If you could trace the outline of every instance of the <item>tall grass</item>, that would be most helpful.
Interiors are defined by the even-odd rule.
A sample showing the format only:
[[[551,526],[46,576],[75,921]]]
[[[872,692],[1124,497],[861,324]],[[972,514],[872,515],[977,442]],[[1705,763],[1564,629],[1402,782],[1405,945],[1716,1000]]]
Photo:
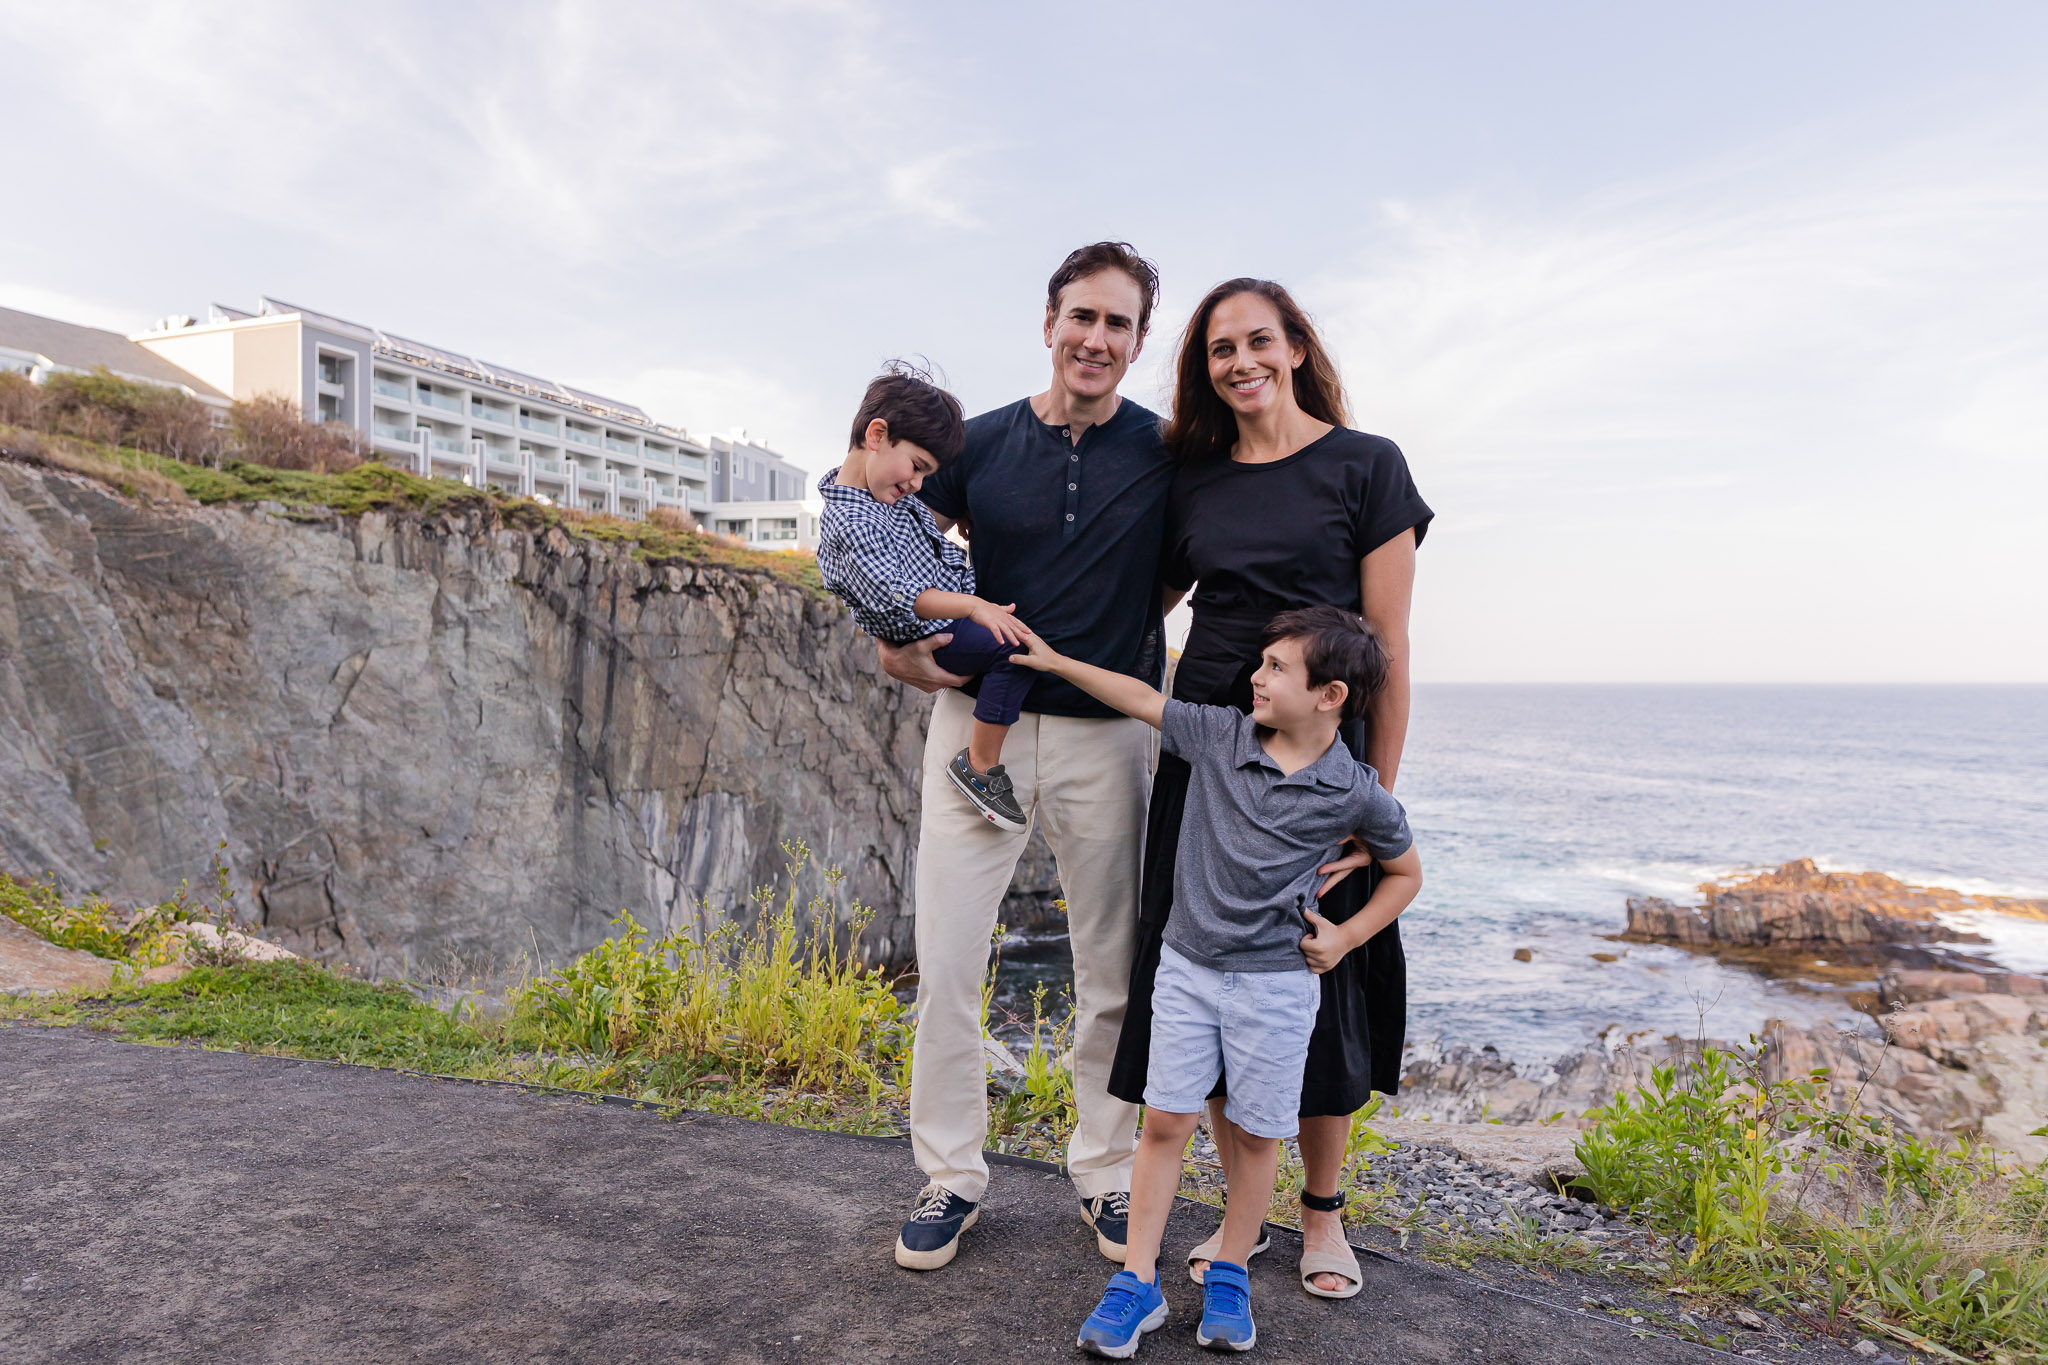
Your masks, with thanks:
[[[903,1006],[883,974],[860,963],[854,948],[872,913],[856,904],[842,911],[837,902],[843,876],[835,869],[824,872],[825,888],[798,913],[799,881],[811,858],[807,846],[799,841],[784,844],[788,882],[779,902],[769,887],[754,893],[755,926],[750,932],[729,921],[701,938],[680,929],[653,939],[629,916],[621,916],[621,932],[557,971],[525,983],[512,994],[514,1018],[540,1046],[635,1060],[686,1059],[693,1067],[781,1081],[800,1089],[857,1090],[877,1099],[907,1074],[910,1039]]]
[[[1655,1068],[1650,1083],[1596,1111],[1576,1148],[1596,1196],[1675,1236],[1694,1239],[1684,1274],[1707,1286],[1755,1296],[1826,1331],[1872,1330],[1933,1354],[2048,1361],[2048,1163],[2021,1168],[1971,1143],[1930,1144],[1874,1116],[1837,1112],[1826,1104],[1828,1072],[1770,1081],[1764,1065],[1766,1049],[1754,1040],[1746,1050],[1705,1049],[1694,1063]]]

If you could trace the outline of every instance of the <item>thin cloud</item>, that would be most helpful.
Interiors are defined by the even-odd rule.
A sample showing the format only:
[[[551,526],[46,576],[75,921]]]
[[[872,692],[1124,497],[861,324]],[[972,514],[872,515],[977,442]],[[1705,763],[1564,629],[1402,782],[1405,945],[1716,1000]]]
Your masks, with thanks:
[[[1428,625],[1434,676],[1495,677],[1574,677],[2048,677],[2048,642],[2018,638],[2010,623],[2048,610],[2048,163],[2048,130],[2037,123],[1974,130],[1856,163],[1814,148],[1617,187],[1547,219],[1473,203],[1388,203],[1370,268],[1314,285],[1365,425],[1399,437],[1443,516],[1422,585],[1444,630]],[[1767,659],[1701,646],[1769,623],[1785,626],[1788,643]],[[1931,622],[1924,649],[1896,648],[1901,616]],[[1954,534],[1968,535],[1968,553],[1943,551]]]

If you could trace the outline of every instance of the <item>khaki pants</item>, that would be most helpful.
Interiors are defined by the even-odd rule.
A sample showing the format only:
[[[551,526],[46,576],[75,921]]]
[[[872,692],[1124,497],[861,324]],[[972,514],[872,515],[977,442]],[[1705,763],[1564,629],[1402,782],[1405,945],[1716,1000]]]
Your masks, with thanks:
[[[1007,735],[1002,758],[1025,814],[1043,827],[1065,895],[1075,967],[1074,1071],[1079,1120],[1068,1147],[1068,1169],[1083,1199],[1129,1188],[1137,1107],[1109,1096],[1106,1086],[1124,1014],[1135,932],[1142,845],[1157,734],[1140,720],[1041,716],[1026,712]],[[983,818],[949,781],[944,768],[969,741],[973,699],[949,688],[934,703],[924,760],[921,828],[916,873],[916,945],[920,978],[910,1114],[915,1159],[928,1178],[963,1198],[980,1202],[989,1179],[983,1151],[987,1136],[982,997],[994,925],[1029,832],[1000,829]]]

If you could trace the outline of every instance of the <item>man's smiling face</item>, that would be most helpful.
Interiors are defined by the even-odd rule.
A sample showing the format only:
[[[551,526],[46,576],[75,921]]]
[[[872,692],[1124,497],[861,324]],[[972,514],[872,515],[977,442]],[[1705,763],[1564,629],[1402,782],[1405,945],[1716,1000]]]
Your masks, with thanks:
[[[1071,282],[1062,289],[1056,309],[1048,309],[1044,338],[1052,353],[1055,383],[1079,399],[1100,399],[1114,392],[1142,347],[1143,339],[1137,328],[1144,298],[1136,281],[1119,269],[1105,269]]]

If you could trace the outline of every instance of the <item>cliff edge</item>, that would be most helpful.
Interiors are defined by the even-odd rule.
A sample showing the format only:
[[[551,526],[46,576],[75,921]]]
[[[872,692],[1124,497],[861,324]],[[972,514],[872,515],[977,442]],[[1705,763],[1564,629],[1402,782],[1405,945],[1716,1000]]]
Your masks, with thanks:
[[[911,957],[909,894],[926,699],[887,679],[838,606],[768,574],[707,566],[651,565],[598,542],[508,528],[487,506],[341,517],[297,509],[145,503],[73,475],[0,460],[0,862],[119,900],[156,901],[181,880],[205,881],[217,842],[272,937],[298,952],[381,974],[445,960],[557,959],[596,943],[621,909],[660,929],[692,921],[700,900],[745,917],[749,891],[781,876],[784,838],[807,839],[821,865],[845,869],[842,896],[878,910],[864,943],[870,959],[899,965]]]

